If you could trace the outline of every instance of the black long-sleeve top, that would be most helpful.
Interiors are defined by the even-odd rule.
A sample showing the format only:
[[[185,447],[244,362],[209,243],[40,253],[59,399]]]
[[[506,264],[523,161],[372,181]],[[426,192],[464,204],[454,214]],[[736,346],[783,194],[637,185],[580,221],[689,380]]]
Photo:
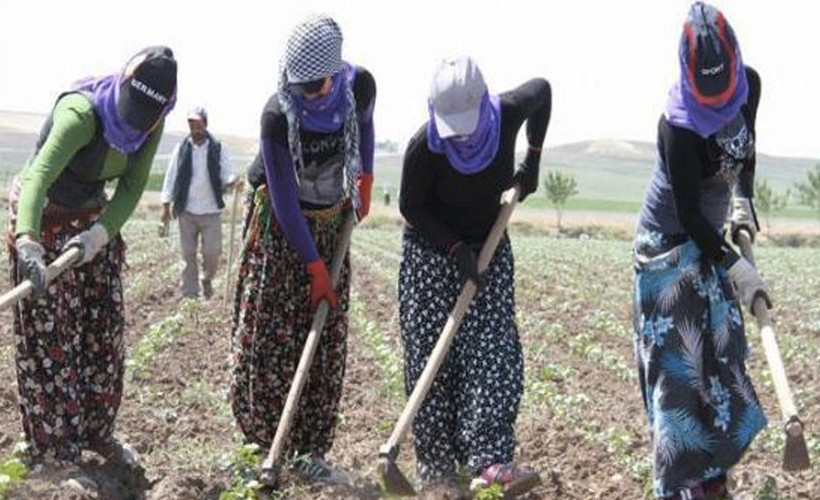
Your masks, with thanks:
[[[729,185],[719,176],[726,157],[716,142],[715,135],[705,138],[688,129],[672,125],[662,116],[659,122],[657,144],[660,161],[655,177],[650,185],[641,215],[641,225],[667,234],[683,232],[690,236],[703,254],[717,262],[733,262],[738,254],[724,241],[721,229],[730,204]],[[749,88],[747,103],[741,109],[753,141],[755,136],[755,120],[761,92],[761,83],[759,75],[753,68],[745,67]],[[753,151],[744,159],[733,190],[736,196],[752,198],[756,159]]]
[[[427,139],[427,122],[422,126],[408,144],[404,157],[400,196],[400,210],[408,224],[407,231],[417,231],[427,240],[442,251],[448,251],[456,242],[481,243],[486,238],[500,210],[499,198],[502,192],[510,187],[514,173],[516,136],[522,124],[527,121],[526,133],[529,145],[539,151],[545,137],[551,114],[551,87],[545,79],[537,78],[500,95],[500,137],[498,151],[489,165],[479,172],[467,175],[459,173],[450,164],[445,154],[436,154],[429,149]]]

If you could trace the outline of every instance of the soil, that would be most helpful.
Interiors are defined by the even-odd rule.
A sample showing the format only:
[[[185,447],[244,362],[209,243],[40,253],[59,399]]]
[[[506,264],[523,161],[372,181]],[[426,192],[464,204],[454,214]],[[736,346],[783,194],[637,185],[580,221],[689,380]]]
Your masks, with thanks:
[[[193,307],[181,305],[175,277],[178,269],[176,247],[158,247],[152,229],[132,230],[129,254],[133,263],[125,272],[127,314],[126,337],[129,353],[148,328],[179,312],[186,319],[183,333],[157,351],[140,373],[127,380],[125,397],[117,421],[117,435],[132,444],[142,458],[142,468],[134,471],[120,465],[107,463],[91,452],[84,456],[81,469],[32,475],[7,496],[16,499],[124,500],[215,499],[231,484],[230,459],[241,441],[227,403],[230,308],[223,306],[221,281],[215,282],[216,296]],[[547,381],[560,397],[584,394],[585,400],[567,400],[566,406],[529,403],[522,407],[517,426],[517,460],[540,471],[543,483],[525,499],[645,499],[646,477],[628,468],[649,454],[644,415],[636,382],[572,345],[573,339],[590,330],[590,310],[576,306],[584,300],[558,280],[539,280],[537,264],[521,261],[518,266],[519,286],[534,291],[517,295],[520,324],[564,324],[562,335],[546,338],[542,330],[521,326],[521,337],[528,354],[528,367],[561,366],[572,369],[572,376],[554,375]],[[390,433],[404,402],[379,387],[383,374],[374,353],[352,320],[342,410],[343,416],[329,460],[351,473],[355,484],[349,488],[307,487],[287,472],[281,477],[281,497],[303,499],[382,498],[377,482],[378,450]],[[820,482],[815,469],[795,475],[779,471],[779,456],[753,449],[733,475],[739,498],[820,499]],[[398,354],[396,285],[359,257],[362,251],[354,252],[354,288],[367,303],[369,319],[381,327]],[[11,312],[0,312],[0,379],[10,381],[0,387],[0,457],[8,458],[20,436],[11,329]],[[806,414],[808,428],[817,427],[816,413],[820,408],[817,366],[801,365],[795,377],[807,390],[803,402],[813,411]],[[616,331],[594,335],[595,344],[630,365],[632,358],[631,338]],[[404,473],[413,476],[412,445],[404,444],[398,463]],[[628,307],[607,305],[616,323],[630,325]],[[771,389],[759,392],[769,415],[778,415]],[[610,283],[629,282],[629,266],[612,274]],[[750,370],[758,374],[766,363],[759,354],[750,360]],[[6,254],[2,253],[2,289],[8,289]],[[777,496],[762,497],[760,491],[773,480]],[[85,490],[73,487],[87,477],[95,486]],[[145,282],[141,287],[128,288],[139,279]],[[617,432],[618,439],[602,439]],[[605,281],[600,296],[607,297]]]

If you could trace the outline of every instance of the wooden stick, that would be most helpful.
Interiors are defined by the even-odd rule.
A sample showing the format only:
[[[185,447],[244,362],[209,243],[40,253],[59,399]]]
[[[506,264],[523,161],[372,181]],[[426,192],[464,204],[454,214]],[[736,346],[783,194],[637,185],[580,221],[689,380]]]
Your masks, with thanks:
[[[797,411],[777,343],[773,326],[765,300],[761,297],[756,297],[752,308],[760,330],[761,340],[773,380],[776,393],[785,422],[797,416]],[[741,250],[741,254],[755,266],[755,260],[750,237],[746,231],[742,230],[738,232],[738,244]]]
[[[225,272],[225,283],[223,297],[223,306],[227,306],[229,302],[229,298],[233,274],[232,271],[232,265],[234,260],[235,232],[240,185],[241,186],[243,182],[240,178],[234,186],[234,192],[232,204],[230,223],[229,242],[229,251],[226,271]]]
[[[318,306],[289,391],[284,408],[280,417],[275,436],[267,456],[262,465],[260,480],[266,484],[274,484],[279,464],[278,463],[288,436],[298,402],[307,379],[307,376],[313,360],[329,309],[328,303],[323,299]],[[341,269],[348,249],[354,222],[354,216],[352,212],[346,216],[341,228],[340,237],[331,264],[331,275],[334,288],[338,285]]]
[[[76,247],[72,247],[64,252],[48,266],[46,276],[46,286],[64,271],[72,266],[75,261],[81,257],[82,250]],[[11,290],[0,296],[0,311],[4,310],[29,296],[35,290],[33,285],[27,278]]]

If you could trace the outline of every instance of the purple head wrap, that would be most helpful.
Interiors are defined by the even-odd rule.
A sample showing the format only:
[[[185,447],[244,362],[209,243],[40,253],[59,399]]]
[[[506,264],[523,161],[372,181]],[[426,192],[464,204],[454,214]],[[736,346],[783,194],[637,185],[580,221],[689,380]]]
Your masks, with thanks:
[[[150,131],[139,131],[128,125],[119,115],[117,109],[117,102],[119,94],[121,75],[115,74],[97,78],[90,77],[80,80],[73,85],[72,90],[77,90],[89,93],[96,112],[102,124],[104,137],[111,147],[123,154],[131,154],[138,150],[149,136]],[[165,106],[161,117],[165,117],[174,107],[176,100],[175,93]]]
[[[479,119],[475,131],[466,138],[457,137],[441,138],[436,127],[432,104],[430,104],[429,111],[430,118],[428,122],[427,131],[428,146],[431,151],[439,154],[444,153],[452,167],[461,174],[474,174],[480,172],[490,164],[497,153],[500,141],[500,128],[501,124],[500,101],[497,95],[491,96],[485,92],[480,105]]]

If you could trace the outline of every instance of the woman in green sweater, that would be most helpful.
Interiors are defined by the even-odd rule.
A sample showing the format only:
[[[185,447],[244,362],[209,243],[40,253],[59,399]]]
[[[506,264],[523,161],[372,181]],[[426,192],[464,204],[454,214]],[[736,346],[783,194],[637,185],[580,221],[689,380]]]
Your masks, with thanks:
[[[80,81],[69,91],[61,94],[40,134],[35,154],[14,182],[10,198],[9,238],[12,281],[17,284],[28,278],[34,286],[35,295],[20,302],[14,313],[14,334],[20,408],[31,466],[43,464],[62,466],[78,463],[83,449],[94,450],[108,459],[136,463],[133,450],[113,438],[114,420],[122,397],[124,349],[122,337],[124,324],[122,283],[120,277],[125,248],[118,232],[133,211],[143,191],[162,132],[165,115],[172,109],[176,98],[176,62],[170,48],[159,46],[145,49],[132,58],[121,73]],[[58,279],[46,284],[45,273],[47,264],[72,246],[81,249],[81,257]],[[104,189],[107,180],[118,179],[114,195],[108,201]]]

